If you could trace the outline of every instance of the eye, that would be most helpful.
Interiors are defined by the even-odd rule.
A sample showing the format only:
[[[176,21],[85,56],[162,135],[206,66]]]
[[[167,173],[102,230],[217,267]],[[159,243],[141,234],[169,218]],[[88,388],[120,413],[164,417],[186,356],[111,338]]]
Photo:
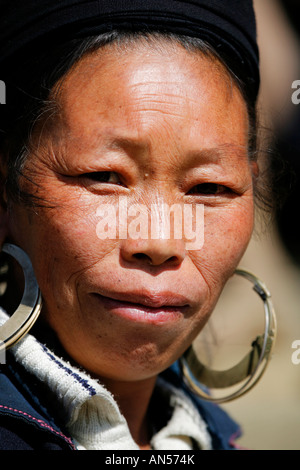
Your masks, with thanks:
[[[220,195],[231,192],[230,188],[227,187],[223,185],[215,183],[202,183],[193,187],[188,193],[188,195],[202,195],[213,196]]]
[[[118,173],[110,171],[105,171],[101,172],[96,171],[98,172],[93,172],[87,173],[80,175],[80,179],[90,180],[93,182],[99,183],[116,184],[121,185],[122,183],[118,174]]]

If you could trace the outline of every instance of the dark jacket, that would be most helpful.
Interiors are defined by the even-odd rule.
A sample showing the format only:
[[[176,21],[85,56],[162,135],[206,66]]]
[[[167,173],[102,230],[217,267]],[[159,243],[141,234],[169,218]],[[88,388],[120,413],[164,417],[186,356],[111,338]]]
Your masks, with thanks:
[[[35,379],[9,357],[7,363],[0,366],[0,450],[76,450],[74,443],[64,428],[58,415],[53,397],[48,396],[46,388],[39,381]],[[163,373],[165,379],[184,390],[196,405],[202,417],[206,421],[212,440],[214,450],[230,450],[235,448],[234,441],[240,434],[239,428],[219,406],[199,399],[189,392],[182,381],[176,364]]]

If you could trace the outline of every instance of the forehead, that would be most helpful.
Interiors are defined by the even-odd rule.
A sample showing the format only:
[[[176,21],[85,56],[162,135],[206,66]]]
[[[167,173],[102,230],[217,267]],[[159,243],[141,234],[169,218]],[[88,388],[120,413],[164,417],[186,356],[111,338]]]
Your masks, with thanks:
[[[110,45],[84,57],[67,75],[59,85],[56,97],[59,105],[62,128],[69,131],[63,133],[64,137],[86,139],[91,143],[104,133],[113,137],[116,133],[120,138],[138,140],[148,133],[153,126],[176,128],[181,125],[191,138],[198,134],[200,126],[204,146],[209,144],[210,139],[214,139],[214,144],[224,144],[224,139],[239,142],[247,137],[248,121],[246,105],[239,91],[221,64],[214,59],[197,52],[189,52],[181,46],[162,42],[158,45],[135,44],[122,48]]]

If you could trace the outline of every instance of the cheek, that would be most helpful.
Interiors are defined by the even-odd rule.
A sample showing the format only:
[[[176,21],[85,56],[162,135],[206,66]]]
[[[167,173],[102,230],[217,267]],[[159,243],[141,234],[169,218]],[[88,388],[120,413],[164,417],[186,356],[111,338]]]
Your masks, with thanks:
[[[191,254],[198,269],[210,288],[211,292],[220,292],[225,283],[235,270],[247,247],[251,237],[253,229],[254,212],[252,198],[237,204],[233,207],[219,209],[213,208],[208,208],[205,213],[204,240],[204,244],[201,250]]]
[[[77,199],[54,208],[40,208],[35,212],[18,207],[13,208],[11,220],[11,232],[13,240],[27,252],[31,259],[42,292],[53,294],[54,290],[70,290],[79,276],[113,250],[115,246],[115,241],[107,239],[101,240],[97,234],[97,225],[99,221],[96,204],[92,201],[81,201]]]

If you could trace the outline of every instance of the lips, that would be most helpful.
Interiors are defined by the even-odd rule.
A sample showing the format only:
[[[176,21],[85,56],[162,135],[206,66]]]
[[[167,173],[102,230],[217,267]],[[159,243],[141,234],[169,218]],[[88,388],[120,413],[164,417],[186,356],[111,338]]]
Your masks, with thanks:
[[[121,293],[111,292],[103,294],[97,293],[92,293],[93,297],[97,299],[99,303],[106,311],[131,321],[147,323],[155,323],[159,324],[172,322],[177,320],[184,315],[190,306],[188,299],[184,296],[169,292],[152,293],[148,291],[141,291],[139,292]]]
[[[190,305],[188,299],[184,296],[170,292],[152,293],[148,291],[137,292],[115,293],[115,292],[107,294],[96,294],[108,300],[114,300],[123,303],[133,304],[139,306],[147,307],[152,309],[171,308],[189,307]]]

